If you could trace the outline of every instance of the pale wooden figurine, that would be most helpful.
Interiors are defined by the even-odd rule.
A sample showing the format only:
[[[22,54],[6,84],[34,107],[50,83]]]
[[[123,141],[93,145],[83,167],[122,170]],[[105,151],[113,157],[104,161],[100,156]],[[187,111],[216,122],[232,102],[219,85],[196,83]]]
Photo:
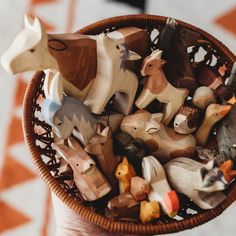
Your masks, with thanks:
[[[116,170],[115,173],[116,178],[119,180],[119,189],[120,193],[126,192],[130,192],[131,184],[131,178],[137,175],[132,165],[128,163],[128,161],[126,157],[124,157],[122,162],[118,165]]]
[[[161,122],[163,115],[162,113],[158,113],[152,114],[144,110],[140,110],[135,113],[131,115],[125,117],[122,121],[121,126],[121,130],[128,133],[134,138],[139,138],[144,141],[147,152],[150,153],[158,158],[158,160],[164,163],[176,157],[185,156],[190,158],[194,156],[196,143],[195,138],[191,134],[183,135],[176,133],[173,129],[166,126]]]
[[[93,201],[98,199],[104,196],[109,193],[111,189],[110,185],[106,179],[98,169],[97,170],[96,164],[93,160],[84,150],[77,141],[73,138],[69,138],[69,147],[63,144],[57,144],[53,143],[53,147],[59,154],[61,156],[68,162],[71,167],[73,171],[74,179],[75,183],[84,199],[87,201]]]
[[[203,164],[194,160],[183,157],[179,157],[181,158],[176,158],[167,163],[164,167],[169,181],[171,185],[177,192],[182,193],[192,199],[194,203],[198,205],[201,209],[213,209],[227,197],[223,193],[219,192],[227,187],[227,183],[222,173],[216,165],[216,162],[212,161],[208,162],[207,164]]]
[[[208,106],[205,113],[204,119],[201,125],[197,131],[195,136],[197,141],[197,144],[202,146],[206,145],[209,136],[212,128],[214,125],[229,113],[231,109],[231,105],[224,105],[216,104],[212,104]]]
[[[196,89],[194,94],[193,96],[192,103],[197,107],[203,110],[204,110],[211,104],[216,103],[216,98],[212,89],[206,86],[201,86]]]
[[[109,99],[115,92],[122,92],[128,96],[121,95],[121,98],[127,102],[126,106],[117,107],[126,113],[130,109],[137,85],[137,77],[125,67],[125,60],[141,58],[137,55],[129,50],[133,50],[145,57],[148,51],[148,36],[145,30],[135,27],[128,27],[118,30],[111,35],[114,39],[110,38],[109,34],[100,36],[90,36],[77,33],[59,34],[47,34],[44,29],[42,24],[38,18],[33,19],[26,14],[24,28],[17,36],[10,47],[3,55],[1,59],[1,63],[6,70],[11,73],[16,73],[33,70],[34,71],[50,69],[55,73],[60,72],[63,82],[64,89],[68,95],[84,100],[91,88],[87,103],[94,113],[101,112]],[[96,93],[96,98],[92,91],[100,89],[101,85],[104,93]],[[93,99],[97,105],[91,104]],[[121,45],[125,45],[125,49]],[[125,83],[128,86],[124,87]],[[120,70],[117,69],[121,66]]]
[[[44,90],[46,98],[42,105],[41,111],[44,120],[53,127],[54,132],[60,137],[64,139],[68,138],[71,134],[73,132],[78,139],[84,144],[86,145],[96,132],[96,128],[98,123],[103,123],[106,127],[109,123],[109,125],[113,131],[119,128],[123,115],[118,113],[108,114],[109,115],[99,116],[93,115],[89,109],[78,99],[66,96],[63,95],[63,91],[62,80],[58,73],[52,78],[49,76],[46,77],[44,83]],[[77,130],[73,129],[77,127]]]
[[[95,155],[96,157],[97,162],[103,173],[109,182],[114,190],[118,187],[118,181],[115,176],[115,171],[120,161],[120,157],[114,155],[113,150],[113,144],[111,128],[107,127],[102,130],[102,128],[100,124],[98,124],[97,128],[96,133],[89,142],[89,144],[85,146],[85,150],[90,154]]]
[[[176,114],[174,121],[174,129],[177,133],[184,134],[188,134],[192,133],[198,128],[200,121],[200,111],[196,108],[191,107],[187,106],[182,106]]]
[[[167,62],[161,59],[162,51],[158,50],[153,51],[151,55],[145,58],[142,66],[141,73],[144,76],[148,76],[148,78],[145,82],[144,88],[142,92],[134,104],[140,109],[142,109],[149,105],[152,101],[156,99],[162,103],[165,103],[165,107],[163,112],[164,116],[163,119],[163,123],[167,125],[172,119],[181,106],[184,104],[185,99],[188,95],[188,89],[178,88],[173,87],[168,81],[165,76],[163,72],[162,67]]]
[[[224,177],[228,184],[229,183],[230,183],[232,179],[236,177],[236,170],[233,170],[233,162],[232,160],[228,160],[222,164],[219,168],[223,173],[224,175]]]
[[[160,207],[158,202],[156,201],[146,202],[148,201],[142,201],[140,205],[140,219],[142,223],[147,223],[154,219],[156,219],[160,217]]]
[[[160,163],[155,157],[151,156],[148,156],[143,159],[142,163],[142,167],[143,177],[150,182],[151,188],[150,193],[149,191],[148,197],[149,201],[158,201],[160,204],[162,209],[168,216],[173,217],[176,215],[179,209],[179,199],[175,191],[171,189],[166,177],[165,171],[163,167]]]
[[[141,201],[147,198],[147,195],[150,191],[150,185],[149,181],[146,180],[138,176],[134,176],[136,177],[131,178],[131,189],[130,191],[136,201]]]

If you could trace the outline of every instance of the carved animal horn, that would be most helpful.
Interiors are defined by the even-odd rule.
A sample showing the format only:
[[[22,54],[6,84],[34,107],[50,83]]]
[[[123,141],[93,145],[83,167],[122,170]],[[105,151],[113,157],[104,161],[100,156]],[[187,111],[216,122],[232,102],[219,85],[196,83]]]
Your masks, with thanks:
[[[128,165],[128,163],[129,165],[128,160],[126,156],[124,156],[122,164],[124,165]]]
[[[31,27],[32,31],[33,29],[35,33],[36,32],[40,39],[42,38],[43,29],[40,21],[37,17],[35,17],[33,25]]]
[[[106,127],[105,130],[104,128],[101,134],[102,136],[107,138],[111,137],[111,131],[110,127]]]
[[[68,138],[68,143],[69,147],[73,149],[78,151],[79,150],[83,150],[83,149],[77,140],[71,137]]]
[[[53,78],[51,84],[49,92],[50,98],[54,101],[59,104],[61,104],[61,103],[63,99],[63,89],[62,80],[60,76],[60,74],[58,71]]]
[[[32,26],[34,22],[33,18],[31,17],[29,16],[31,15],[25,14],[24,19],[24,24],[26,28],[28,28],[32,27]]]

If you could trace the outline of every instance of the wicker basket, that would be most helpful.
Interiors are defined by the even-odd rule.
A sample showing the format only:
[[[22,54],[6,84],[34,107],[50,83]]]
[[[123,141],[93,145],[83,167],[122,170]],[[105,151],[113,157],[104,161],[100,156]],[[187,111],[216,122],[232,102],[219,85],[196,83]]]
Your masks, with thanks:
[[[25,140],[31,155],[32,160],[38,171],[50,188],[60,199],[81,216],[91,222],[96,224],[109,231],[116,233],[141,234],[165,234],[189,229],[204,223],[214,218],[223,212],[236,198],[236,186],[235,181],[227,190],[227,199],[221,204],[213,210],[202,210],[189,200],[185,203],[178,213],[179,219],[177,220],[166,218],[161,219],[155,223],[146,224],[120,221],[116,220],[112,220],[105,217],[104,213],[87,203],[82,201],[78,194],[78,190],[75,185],[72,189],[65,182],[66,179],[58,174],[58,169],[59,165],[55,157],[55,152],[51,146],[53,140],[50,126],[40,119],[40,107],[39,98],[44,96],[42,87],[44,78],[44,72],[37,72],[33,77],[27,89],[24,100],[24,114],[23,118],[24,134]],[[107,19],[97,22],[82,29],[77,32],[85,34],[98,34],[102,32],[110,32],[118,28],[129,26],[135,26],[146,29],[150,35],[153,29],[160,30],[164,25],[166,21],[166,17],[147,15],[131,15],[129,16],[124,16]],[[196,27],[180,21],[176,22],[187,27],[201,34],[203,38],[211,42],[212,46],[211,51],[206,48],[202,48],[207,52],[202,62],[209,65],[215,56],[216,61],[215,68],[218,69],[223,65],[227,68],[223,77],[225,80],[229,75],[236,58],[234,54],[220,42],[209,34]],[[191,60],[194,61],[194,56],[200,46],[195,46],[190,54]],[[155,40],[151,41],[151,49],[155,49]],[[45,131],[40,134],[36,131],[39,127]]]

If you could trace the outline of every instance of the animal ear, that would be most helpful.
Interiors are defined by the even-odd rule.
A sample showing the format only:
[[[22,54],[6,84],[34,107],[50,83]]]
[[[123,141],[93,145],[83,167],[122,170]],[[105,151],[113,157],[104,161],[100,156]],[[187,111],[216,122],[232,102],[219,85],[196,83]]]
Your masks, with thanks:
[[[128,160],[126,156],[124,156],[122,164],[125,165],[127,165],[128,167],[129,162],[128,164]]]
[[[68,139],[68,143],[69,147],[73,149],[78,151],[82,149],[81,145],[79,143],[75,138],[69,137]]]
[[[162,50],[157,49],[153,51],[150,56],[154,59],[161,59],[162,54]]]
[[[31,27],[32,31],[33,29],[36,34],[37,32],[37,34],[40,38],[41,39],[42,38],[43,30],[42,24],[41,24],[40,20],[36,17],[35,17],[33,25]]]
[[[151,115],[151,120],[153,120],[158,123],[160,123],[162,121],[163,117],[163,113],[155,113]]]
[[[141,56],[138,54],[130,50],[128,52],[128,56],[126,60],[137,60],[141,59]]]
[[[51,70],[46,70],[44,71],[45,75],[45,78],[43,87],[44,89],[45,96],[46,98],[50,98],[49,92],[53,76],[53,72],[52,74]]]
[[[111,131],[110,127],[106,127],[105,130],[104,128],[101,134],[103,137],[110,138],[111,136]]]
[[[25,14],[24,18],[24,22],[25,28],[31,28],[34,22],[33,18],[29,15],[27,14]]]
[[[208,171],[205,167],[202,167],[200,170],[200,174],[202,178],[203,181],[206,175],[207,175]]]
[[[160,130],[160,126],[159,123],[158,123],[153,120],[149,121],[146,125],[146,131],[148,134],[152,134],[157,132]]]
[[[102,126],[99,122],[96,127],[96,134],[101,135],[102,131]]]
[[[62,80],[60,76],[60,74],[58,71],[53,77],[50,88],[49,92],[50,98],[54,101],[59,104],[61,104],[63,99],[63,89]]]
[[[162,66],[166,64],[168,62],[165,60],[161,59],[160,64]]]
[[[58,154],[64,158],[66,160],[67,160],[69,155],[68,155],[71,151],[71,149],[65,145],[61,144],[57,144],[53,143],[52,146],[58,153]]]

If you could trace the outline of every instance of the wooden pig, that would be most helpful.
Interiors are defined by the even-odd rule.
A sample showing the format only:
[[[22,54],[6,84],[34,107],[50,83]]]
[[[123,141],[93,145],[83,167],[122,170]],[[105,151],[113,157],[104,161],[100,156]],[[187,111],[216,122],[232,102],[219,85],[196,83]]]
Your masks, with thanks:
[[[186,106],[182,106],[176,114],[174,121],[174,129],[177,133],[184,134],[188,134],[192,133],[198,128],[200,121],[200,111],[197,109],[192,107]]]
[[[181,106],[184,104],[185,99],[188,95],[188,89],[179,89],[172,86],[167,80],[164,73],[163,74],[162,67],[167,62],[161,59],[162,51],[158,50],[153,51],[151,55],[145,58],[143,64],[141,71],[142,76],[148,76],[148,78],[145,82],[144,88],[142,92],[134,104],[140,109],[142,109],[149,105],[152,101],[156,99],[161,102],[165,104],[164,112],[163,123],[167,125],[172,119]]]
[[[175,157],[185,156],[190,158],[194,156],[196,143],[195,138],[191,135],[183,135],[176,133],[173,129],[166,126],[161,122],[163,115],[162,113],[158,113],[152,114],[144,110],[140,110],[135,113],[131,115],[125,117],[122,121],[121,126],[121,130],[128,133],[134,138],[139,138],[143,140],[145,144],[147,151],[158,158],[158,160],[164,163]]]
[[[98,123],[102,123],[106,126],[109,124],[113,131],[119,128],[123,115],[119,114],[112,114],[103,116],[99,116],[93,115],[89,109],[78,99],[66,96],[63,96],[63,91],[61,77],[57,73],[53,79],[50,77],[45,77],[44,88],[46,98],[42,105],[42,115],[44,120],[53,127],[55,133],[60,137],[64,139],[68,138],[72,132],[79,138],[82,143],[87,144],[96,132],[96,127]],[[77,128],[78,132],[73,128]]]
[[[102,130],[102,128],[100,124],[99,123],[97,128],[96,133],[86,146],[85,149],[88,153],[96,156],[97,162],[103,173],[111,185],[114,190],[118,188],[118,182],[115,176],[115,171],[120,161],[119,157],[114,156],[113,149],[113,143],[111,129],[108,127]]]
[[[151,156],[148,156],[143,159],[142,165],[143,177],[150,182],[151,188],[151,189],[148,195],[149,201],[157,201],[161,204],[162,209],[168,216],[173,217],[176,215],[179,209],[179,199],[175,191],[171,190],[171,189],[167,180],[164,168],[163,167],[155,157]]]
[[[232,160],[228,160],[222,164],[219,168],[223,173],[224,177],[228,184],[229,183],[230,183],[232,179],[236,177],[236,170],[233,170],[233,162]]]
[[[226,115],[230,112],[231,108],[231,105],[224,105],[216,104],[212,104],[208,106],[206,110],[204,119],[201,125],[197,131],[195,136],[197,141],[197,144],[202,146],[206,145],[211,130],[214,125],[219,121]]]
[[[74,176],[74,180],[81,194],[86,201],[93,201],[98,199],[104,196],[110,192],[111,187],[105,178],[97,168],[96,169],[96,164],[93,160],[84,150],[76,140],[70,137],[69,142],[69,147],[65,145],[61,144],[57,144],[53,143],[53,147],[59,154],[61,156],[67,161],[73,170]]]
[[[219,162],[222,163],[228,160],[232,160],[235,164],[236,162],[236,118],[235,120],[236,114],[236,105],[235,103],[232,107],[231,111],[229,113],[223,120],[219,125],[217,128],[217,133],[216,131],[218,147],[220,153]]]
[[[140,219],[142,223],[146,223],[154,219],[156,219],[160,217],[160,207],[158,202],[156,201],[146,202],[148,201],[142,201],[140,205]]]
[[[136,176],[135,170],[134,169],[132,165],[128,163],[128,161],[126,157],[124,157],[122,163],[120,163],[117,167],[115,174],[116,177],[119,181],[119,189],[120,193],[126,192],[130,192],[131,182],[131,178],[135,176]]]
[[[212,89],[206,86],[202,86],[197,88],[193,96],[192,103],[197,107],[203,110],[204,110],[211,104],[216,103],[216,98]]]
[[[177,192],[182,193],[192,199],[194,203],[198,205],[201,209],[213,209],[227,197],[219,191],[226,189],[227,185],[222,173],[216,165],[217,162],[211,161],[206,164],[201,163],[185,157],[179,157],[181,158],[176,158],[167,163],[164,167],[169,181],[171,185]]]
[[[136,176],[131,178],[131,193],[136,201],[141,201],[147,198],[147,195],[150,191],[150,185],[149,181],[146,180],[140,177]]]

